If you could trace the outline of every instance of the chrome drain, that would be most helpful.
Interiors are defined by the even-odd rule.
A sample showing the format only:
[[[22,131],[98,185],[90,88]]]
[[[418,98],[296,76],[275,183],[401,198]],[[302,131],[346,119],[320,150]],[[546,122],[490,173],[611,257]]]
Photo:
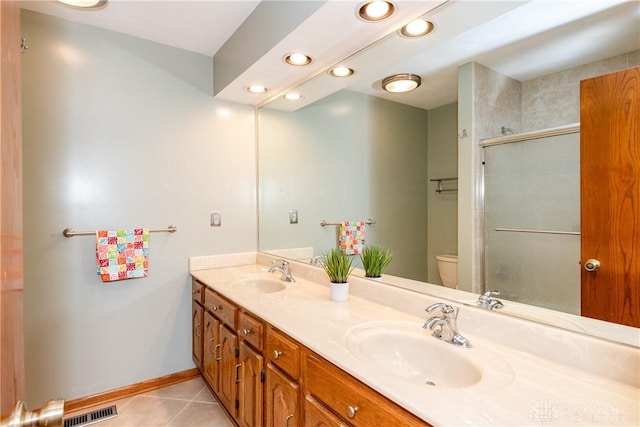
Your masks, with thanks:
[[[78,427],[85,426],[102,421],[113,418],[117,416],[117,411],[115,405],[97,410],[84,414],[72,417],[64,420],[64,427]]]
[[[436,386],[436,384],[434,382],[430,381],[426,381],[425,384],[431,386]]]

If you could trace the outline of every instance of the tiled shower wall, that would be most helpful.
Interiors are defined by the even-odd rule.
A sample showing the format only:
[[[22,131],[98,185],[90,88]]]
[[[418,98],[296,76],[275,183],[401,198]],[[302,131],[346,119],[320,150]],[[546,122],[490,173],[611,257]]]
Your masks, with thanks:
[[[611,73],[625,69],[640,66],[640,49],[631,52],[545,76],[530,80],[522,83],[522,125],[520,131],[524,132],[533,131],[576,123],[580,121],[579,114],[580,80]]]

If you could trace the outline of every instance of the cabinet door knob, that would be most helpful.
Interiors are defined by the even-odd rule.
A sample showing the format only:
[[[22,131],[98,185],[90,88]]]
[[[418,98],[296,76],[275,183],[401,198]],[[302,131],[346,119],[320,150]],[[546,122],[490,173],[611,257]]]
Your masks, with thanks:
[[[354,418],[359,409],[357,406],[348,406],[347,409],[347,416],[350,418]]]
[[[251,329],[242,329],[238,332],[240,332],[240,335],[246,336],[245,337],[251,333]]]
[[[200,292],[199,290],[192,290],[192,295],[194,295]]]
[[[215,306],[215,304],[212,308],[212,311],[217,311],[222,309],[222,307],[220,306]]]
[[[281,354],[282,356],[282,351],[274,350],[273,353],[273,357],[274,359],[278,359]]]

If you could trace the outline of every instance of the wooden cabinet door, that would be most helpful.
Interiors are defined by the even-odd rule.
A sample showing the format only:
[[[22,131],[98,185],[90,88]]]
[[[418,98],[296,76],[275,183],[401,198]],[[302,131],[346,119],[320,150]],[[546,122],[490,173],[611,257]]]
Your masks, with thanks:
[[[203,317],[204,311],[202,306],[193,300],[192,307],[192,357],[194,362],[198,368],[202,369],[203,341]]]
[[[237,360],[236,354],[237,348],[237,337],[234,332],[225,327],[220,327],[220,333],[219,338],[220,342],[219,353],[219,383],[218,396],[229,412],[235,418],[237,418],[237,409],[236,405],[237,395],[236,370]]]
[[[298,384],[290,380],[269,362],[266,371],[265,404],[265,427],[295,427],[299,425],[299,388]]]
[[[640,328],[640,233],[640,67],[581,81],[581,256],[582,260],[581,293],[581,315]],[[585,271],[588,259],[594,259],[600,262],[599,270]]]
[[[263,357],[253,350],[244,341],[240,344],[239,351],[239,364],[237,369],[238,397],[239,404],[238,411],[238,419],[240,427],[262,427],[263,411],[263,385],[262,381]]]
[[[204,313],[204,335],[203,344],[202,367],[202,372],[205,379],[216,392],[219,388],[219,369],[218,364],[220,345],[219,335],[220,329],[220,322],[212,315],[206,311]]]
[[[342,421],[320,403],[315,400],[311,396],[307,396],[305,400],[305,406],[304,427],[348,427]]]

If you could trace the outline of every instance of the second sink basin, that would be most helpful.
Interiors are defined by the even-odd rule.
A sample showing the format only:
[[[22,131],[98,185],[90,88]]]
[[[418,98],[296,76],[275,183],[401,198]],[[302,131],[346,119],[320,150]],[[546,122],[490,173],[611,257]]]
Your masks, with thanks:
[[[410,382],[427,386],[450,388],[459,388],[471,386],[482,379],[482,370],[463,352],[470,352],[471,349],[460,348],[432,337],[430,332],[423,329],[420,323],[395,321],[393,322],[371,322],[355,327],[348,331],[345,337],[348,350],[356,357],[381,369],[387,374]]]
[[[229,283],[231,287],[242,290],[255,293],[273,293],[282,291],[287,288],[288,283],[273,276],[275,275],[268,273],[270,274],[252,276],[235,279]]]

